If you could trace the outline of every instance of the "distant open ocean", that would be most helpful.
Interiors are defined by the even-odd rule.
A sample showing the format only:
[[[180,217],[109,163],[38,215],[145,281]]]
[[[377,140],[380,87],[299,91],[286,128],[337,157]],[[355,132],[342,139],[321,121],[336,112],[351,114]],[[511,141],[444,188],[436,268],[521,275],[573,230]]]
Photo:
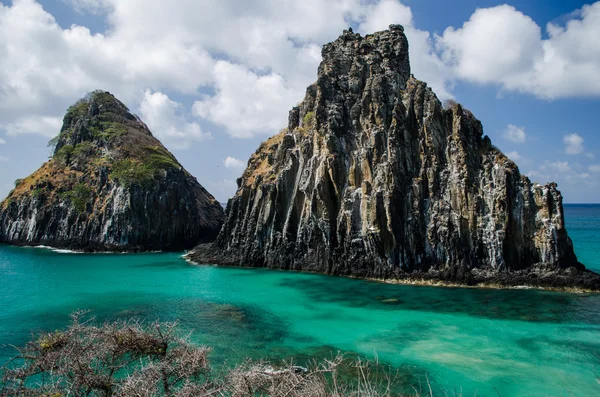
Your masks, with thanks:
[[[91,309],[100,320],[134,317],[180,321],[196,341],[214,347],[212,358],[215,365],[241,362],[245,357],[279,359],[293,357],[303,365],[310,357],[329,357],[337,351],[377,358],[395,367],[405,382],[404,391],[427,390],[428,379],[437,393],[462,391],[462,396],[600,396],[600,294],[571,294],[530,290],[497,290],[403,286],[310,274],[250,269],[221,268],[189,265],[177,254],[167,253],[122,255],[100,254],[96,255],[59,253],[47,249],[0,246],[0,346],[0,365],[14,352],[7,344],[23,344],[33,330],[56,330],[67,325],[69,313],[77,309]],[[600,271],[600,205],[566,205],[565,210],[568,230],[580,261],[592,269]]]
[[[564,208],[567,230],[574,243],[576,254],[579,260],[590,269],[600,273],[600,204],[566,204]]]

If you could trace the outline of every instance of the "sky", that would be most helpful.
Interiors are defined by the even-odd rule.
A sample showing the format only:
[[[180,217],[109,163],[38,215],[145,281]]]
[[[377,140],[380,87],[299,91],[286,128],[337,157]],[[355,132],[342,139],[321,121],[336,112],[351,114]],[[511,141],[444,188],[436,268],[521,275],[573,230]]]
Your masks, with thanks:
[[[486,134],[536,183],[557,182],[567,203],[600,203],[600,144],[598,120],[600,109],[600,2],[516,0],[507,3],[485,0],[453,2],[433,0],[0,0],[0,196],[7,196],[15,181],[35,171],[51,154],[46,142],[59,132],[67,107],[94,89],[109,90],[146,122],[153,132],[221,203],[235,193],[237,178],[260,143],[286,126],[288,111],[304,97],[306,87],[316,80],[322,44],[335,40],[348,26],[364,35],[386,28],[392,23],[404,25],[409,41],[412,73],[430,85],[441,100],[454,98],[481,119]]]

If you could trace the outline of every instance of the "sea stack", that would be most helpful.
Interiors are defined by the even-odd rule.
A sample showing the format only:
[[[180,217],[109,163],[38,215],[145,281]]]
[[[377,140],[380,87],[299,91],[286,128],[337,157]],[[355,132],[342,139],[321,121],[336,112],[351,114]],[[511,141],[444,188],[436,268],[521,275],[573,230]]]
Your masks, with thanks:
[[[290,112],[288,127],[262,144],[249,160],[248,167],[238,181],[238,191],[227,205],[225,223],[215,243],[198,247],[187,257],[198,263],[313,271],[327,274],[415,282],[445,282],[470,285],[481,284],[507,286],[528,285],[555,288],[600,289],[600,278],[578,262],[565,227],[561,195],[555,184],[541,185],[533,183],[484,135],[482,125],[470,111],[455,103],[443,105],[428,86],[411,75],[407,40],[402,26],[393,25],[387,30],[363,37],[349,30],[323,48],[317,82],[308,88],[304,100]]]
[[[29,177],[15,182],[15,187],[0,205],[0,242],[18,245],[41,245],[85,251],[128,251],[181,250],[191,248],[198,243],[214,240],[224,220],[222,207],[151,133],[147,126],[122,103],[108,92],[95,91],[79,101],[67,111],[60,134],[50,142],[54,149],[51,159]]]

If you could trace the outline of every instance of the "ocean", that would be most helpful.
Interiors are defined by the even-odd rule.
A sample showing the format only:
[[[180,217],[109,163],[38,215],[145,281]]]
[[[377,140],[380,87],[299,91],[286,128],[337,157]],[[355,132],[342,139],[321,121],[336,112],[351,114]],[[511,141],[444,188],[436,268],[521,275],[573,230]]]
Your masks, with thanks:
[[[177,253],[141,254],[81,254],[59,253],[47,249],[0,246],[0,363],[4,362],[15,352],[11,346],[25,343],[34,331],[58,329],[68,324],[68,313],[78,309],[88,309],[101,321],[135,317],[168,321],[179,320],[195,341],[213,347],[212,362],[216,365],[233,365],[247,358],[279,360],[293,358],[302,365],[312,357],[323,358],[342,352],[350,356],[375,357],[394,368],[404,382],[404,391],[427,389],[428,380],[436,392],[460,393],[464,396],[600,396],[600,294],[572,294],[531,290],[503,290],[404,286],[318,275],[255,269],[237,269],[189,265]],[[570,205],[565,207],[568,229],[581,262],[600,273],[600,205]]]

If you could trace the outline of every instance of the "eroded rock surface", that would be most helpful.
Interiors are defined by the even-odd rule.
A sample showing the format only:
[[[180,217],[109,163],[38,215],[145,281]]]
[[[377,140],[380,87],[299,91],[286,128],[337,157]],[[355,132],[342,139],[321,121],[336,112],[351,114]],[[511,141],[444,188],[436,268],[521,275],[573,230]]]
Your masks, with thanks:
[[[442,280],[468,284],[530,285],[600,289],[600,279],[578,262],[565,227],[561,195],[555,184],[537,185],[520,173],[516,165],[497,149],[483,133],[482,125],[470,112],[456,103],[444,107],[427,85],[411,76],[408,53],[408,43],[401,26],[391,26],[389,30],[364,37],[349,31],[323,48],[317,82],[308,88],[305,99],[290,112],[288,127],[262,144],[249,161],[248,167],[238,182],[240,188],[227,205],[225,223],[215,243],[198,247],[188,258],[200,263],[315,271],[329,274],[386,279]]]
[[[0,242],[21,245],[40,245],[89,251],[143,251],[188,249],[201,242],[214,240],[223,222],[224,214],[220,205],[152,134],[147,126],[110,93],[98,91],[89,95],[70,108],[66,114],[61,132],[51,143],[55,148],[52,158],[30,176],[16,182],[15,188],[0,205]]]

